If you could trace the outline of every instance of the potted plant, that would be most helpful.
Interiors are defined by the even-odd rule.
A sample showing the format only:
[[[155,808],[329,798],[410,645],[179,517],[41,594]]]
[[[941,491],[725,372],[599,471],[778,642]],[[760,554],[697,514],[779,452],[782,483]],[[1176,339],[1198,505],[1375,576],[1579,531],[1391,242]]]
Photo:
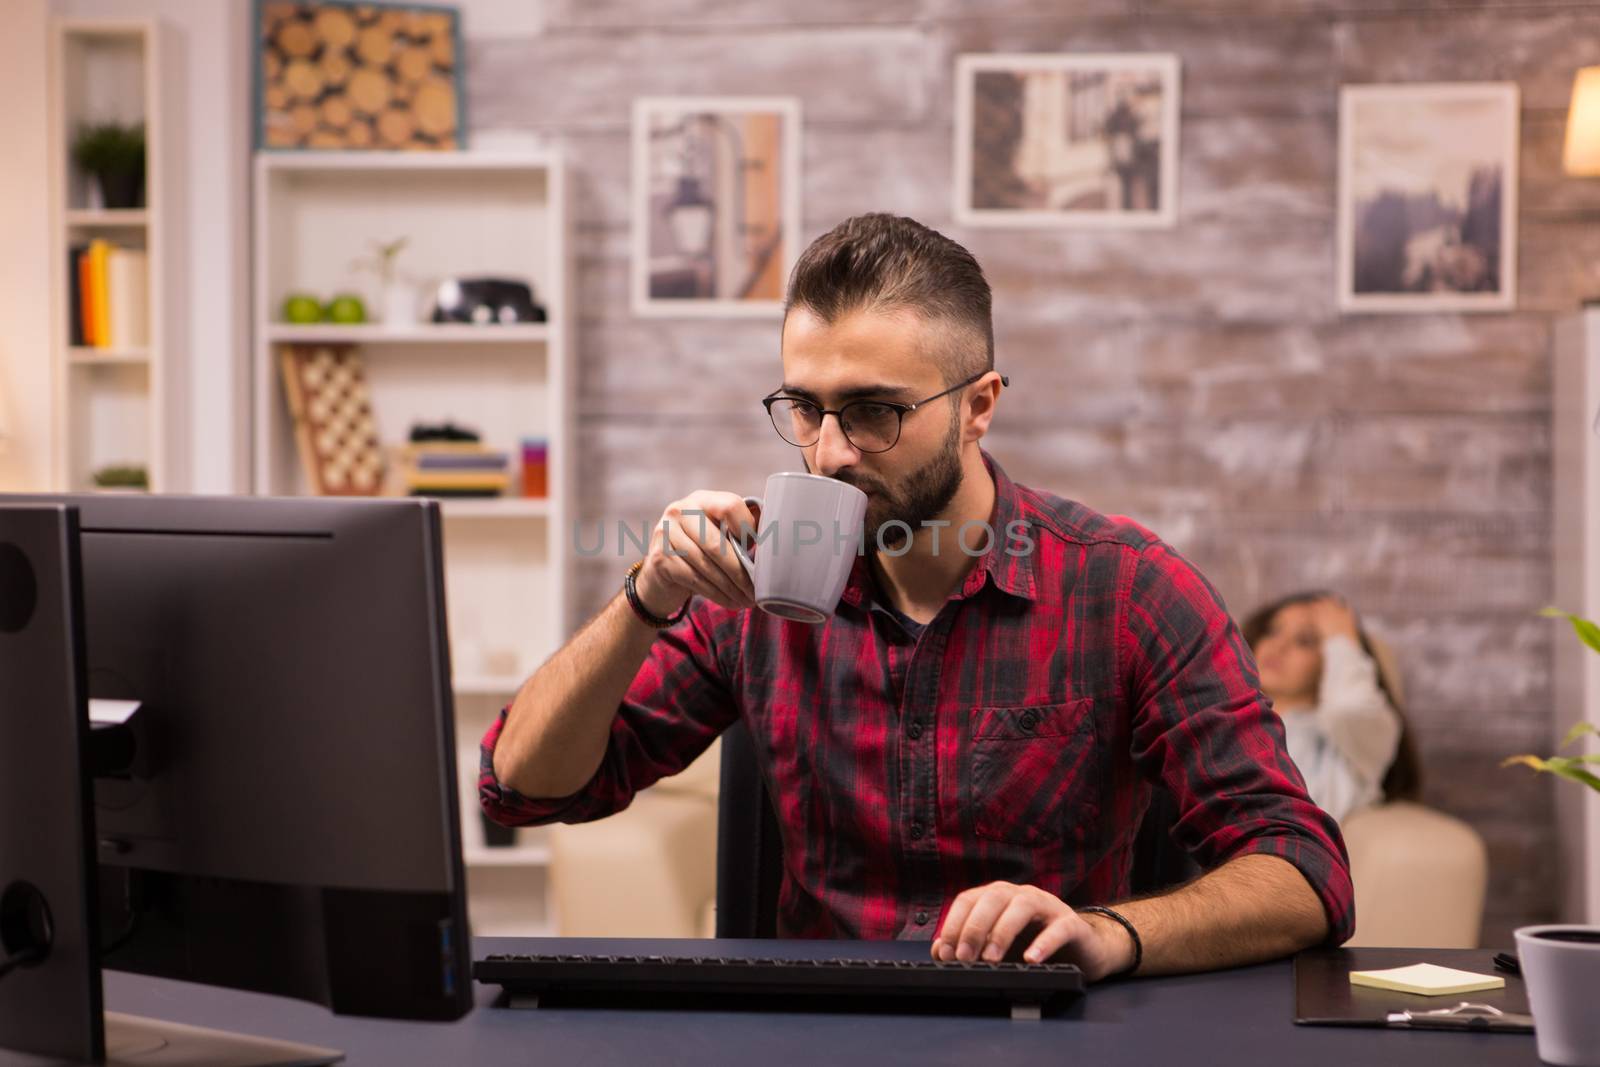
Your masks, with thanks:
[[[140,124],[125,126],[115,123],[88,125],[79,131],[72,147],[73,161],[85,172],[95,177],[101,189],[103,206],[110,209],[139,207],[143,204],[146,147],[144,126]]]
[[[376,275],[382,286],[380,301],[380,321],[393,326],[407,325],[417,322],[417,289],[398,271],[398,257],[408,244],[408,238],[403,236],[387,242],[372,241],[370,255],[357,259],[352,265],[354,269],[368,271]]]
[[[1570,1067],[1600,1067],[1600,1010],[1595,1010],[1595,991],[1600,989],[1600,926],[1577,924],[1552,924],[1518,928],[1514,934],[1535,1025],[1539,1057],[1545,1062]],[[1519,764],[1562,777],[1600,793],[1600,754],[1541,757],[1524,754],[1508,758],[1503,765]],[[1579,639],[1600,654],[1600,627],[1592,621],[1554,609],[1544,609],[1543,615],[1568,619]],[[1592,723],[1580,722],[1567,733],[1560,747],[1565,748],[1589,734],[1600,734]]]
[[[145,467],[138,465],[110,465],[96,470],[90,475],[94,484],[101,491],[120,492],[133,492],[148,491],[149,487],[148,473]]]

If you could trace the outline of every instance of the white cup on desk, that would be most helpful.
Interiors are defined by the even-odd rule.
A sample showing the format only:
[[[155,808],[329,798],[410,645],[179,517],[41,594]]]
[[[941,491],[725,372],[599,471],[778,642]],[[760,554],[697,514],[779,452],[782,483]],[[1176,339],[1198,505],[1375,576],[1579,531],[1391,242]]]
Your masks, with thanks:
[[[860,549],[868,497],[860,489],[835,479],[799,472],[779,472],[768,477],[764,497],[744,497],[745,503],[759,513],[753,549],[748,551],[735,536],[729,542],[753,582],[757,606],[778,618],[815,624],[825,622],[832,614],[843,592]]]
[[[1535,1034],[1539,1058],[1546,1063],[1566,1067],[1600,1067],[1600,1009],[1596,1005],[1596,995],[1600,988],[1600,925],[1552,924],[1521,927],[1514,931],[1520,967],[1535,1024]]]

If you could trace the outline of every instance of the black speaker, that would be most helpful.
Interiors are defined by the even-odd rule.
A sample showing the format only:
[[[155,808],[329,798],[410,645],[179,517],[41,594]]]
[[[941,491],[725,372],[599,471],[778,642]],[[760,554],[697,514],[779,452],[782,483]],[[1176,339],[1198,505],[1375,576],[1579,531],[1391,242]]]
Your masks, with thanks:
[[[536,302],[530,285],[525,281],[497,278],[460,278],[443,281],[436,290],[432,320],[436,323],[462,323],[482,325],[501,325],[541,323],[547,320],[546,309]]]

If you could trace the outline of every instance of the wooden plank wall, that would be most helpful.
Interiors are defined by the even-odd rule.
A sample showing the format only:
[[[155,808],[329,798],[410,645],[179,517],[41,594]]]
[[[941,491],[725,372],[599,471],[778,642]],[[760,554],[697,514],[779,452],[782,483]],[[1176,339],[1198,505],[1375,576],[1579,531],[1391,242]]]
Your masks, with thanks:
[[[553,0],[511,32],[474,33],[502,3],[465,4],[472,128],[536,130],[569,150],[576,172],[582,521],[651,521],[668,500],[700,486],[757,492],[766,473],[799,465],[772,433],[755,401],[778,382],[776,322],[634,320],[628,311],[629,105],[647,94],[795,94],[805,105],[803,197],[807,240],[850,214],[879,209],[906,213],[949,233],[975,251],[994,285],[1000,366],[1013,376],[988,446],[1017,479],[1139,518],[1192,556],[1240,614],[1276,593],[1311,586],[1342,589],[1400,655],[1425,765],[1428,802],[1470,821],[1488,840],[1493,870],[1486,939],[1507,944],[1512,925],[1549,918],[1555,906],[1551,782],[1496,767],[1503,754],[1545,748],[1557,720],[1548,680],[1555,629],[1532,613],[1560,593],[1551,589],[1550,356],[1552,322],[1600,290],[1600,182],[1564,178],[1558,165],[1572,73],[1600,56],[1600,4],[1429,0],[995,0],[977,5],[944,0],[757,2],[753,0]],[[1519,306],[1512,314],[1342,317],[1335,309],[1334,247],[1337,87],[1347,82],[1516,80],[1522,88]],[[1159,232],[966,230],[951,223],[953,62],[961,52],[1014,51],[1175,51],[1182,59],[1181,224]],[[588,614],[616,589],[624,562],[609,554],[582,565],[579,608]]]

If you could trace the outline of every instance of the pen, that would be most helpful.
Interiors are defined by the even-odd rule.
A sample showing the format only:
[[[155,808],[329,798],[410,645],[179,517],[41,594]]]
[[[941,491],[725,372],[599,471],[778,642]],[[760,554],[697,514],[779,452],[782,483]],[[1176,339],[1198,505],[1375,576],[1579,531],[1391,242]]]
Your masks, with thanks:
[[[1516,954],[1502,952],[1496,954],[1493,960],[1495,969],[1514,975],[1520,976],[1520,964]]]
[[[1389,1026],[1403,1027],[1533,1032],[1532,1015],[1504,1012],[1489,1005],[1461,1002],[1457,1006],[1426,1012],[1404,1011],[1390,1012],[1385,1019]]]

